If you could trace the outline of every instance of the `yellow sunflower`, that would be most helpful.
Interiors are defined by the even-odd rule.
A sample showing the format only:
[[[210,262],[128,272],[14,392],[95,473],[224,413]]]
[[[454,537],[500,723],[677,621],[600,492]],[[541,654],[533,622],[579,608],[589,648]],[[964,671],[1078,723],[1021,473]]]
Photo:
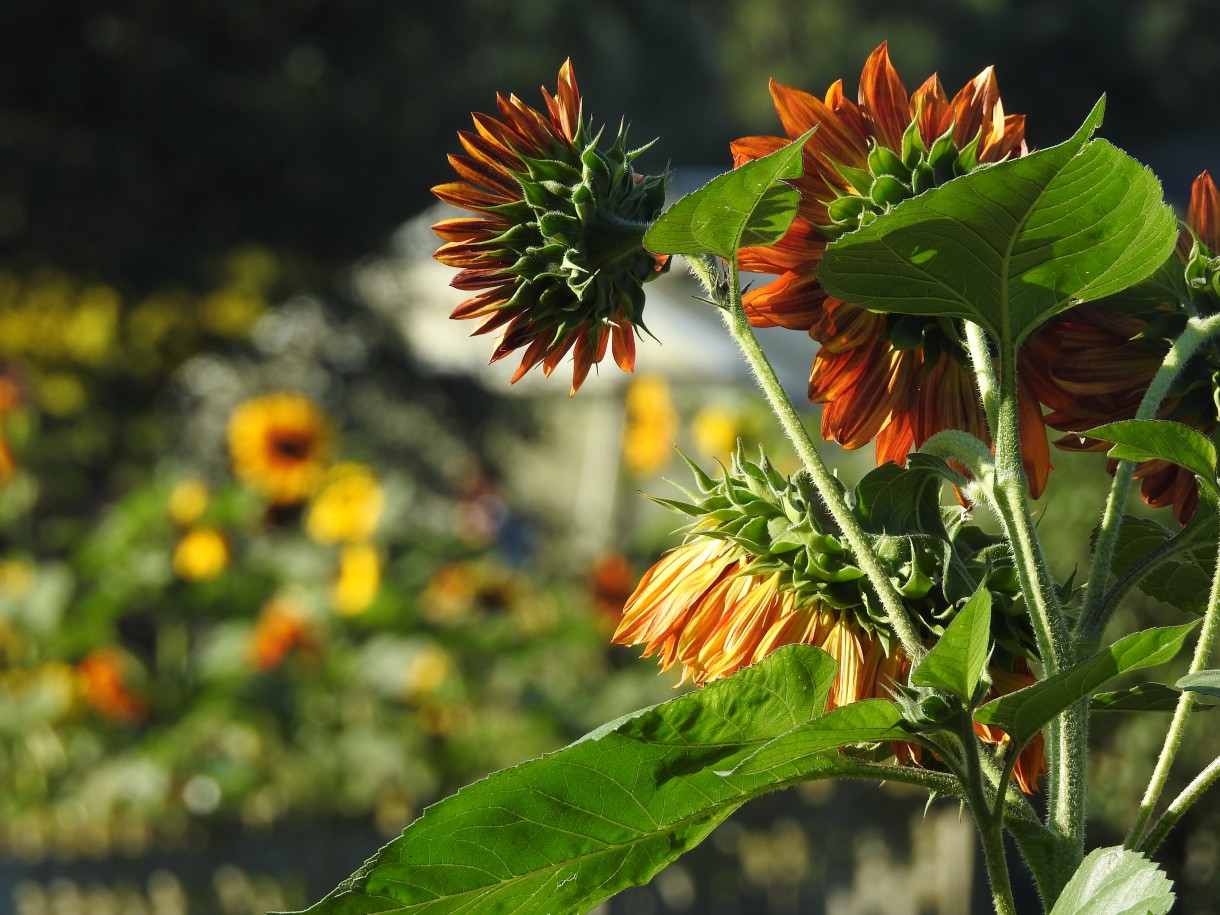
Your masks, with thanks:
[[[338,571],[331,590],[331,602],[336,612],[343,616],[355,616],[364,612],[378,595],[381,579],[381,559],[375,547],[365,542],[345,545],[340,552]]]
[[[285,505],[301,502],[315,490],[330,462],[334,433],[329,419],[311,399],[299,393],[277,392],[247,400],[235,409],[229,421],[228,436],[233,472],[240,481],[263,494],[274,504]]]
[[[305,519],[305,531],[314,541],[323,544],[366,541],[375,531],[384,507],[385,497],[383,487],[368,466],[354,462],[343,462],[328,471],[319,490],[311,501]]]
[[[210,526],[199,526],[187,531],[179,541],[173,555],[173,569],[180,578],[190,581],[201,581],[215,578],[224,570],[228,563],[229,553],[227,542],[219,530]]]

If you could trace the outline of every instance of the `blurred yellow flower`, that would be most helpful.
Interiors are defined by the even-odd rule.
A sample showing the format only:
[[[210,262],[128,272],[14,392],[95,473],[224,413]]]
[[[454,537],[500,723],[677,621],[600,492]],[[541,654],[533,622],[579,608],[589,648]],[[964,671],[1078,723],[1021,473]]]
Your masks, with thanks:
[[[428,647],[420,650],[413,655],[404,674],[403,687],[404,698],[408,701],[419,701],[432,695],[447,680],[454,668],[453,660],[449,653],[438,647]]]
[[[205,512],[209,501],[209,492],[205,483],[197,478],[187,478],[177,483],[170,493],[167,506],[167,513],[172,523],[183,528],[189,527],[197,522]]]
[[[173,556],[173,569],[180,578],[191,581],[207,580],[217,577],[226,567],[229,556],[228,546],[222,534],[216,528],[208,526],[200,526],[187,531],[179,541]]]
[[[304,525],[309,536],[318,543],[357,542],[368,540],[375,531],[384,507],[384,489],[368,466],[354,462],[344,462],[327,473],[321,488],[311,501]]]
[[[7,559],[0,562],[0,595],[11,598],[17,598],[26,593],[33,582],[34,576],[34,569],[29,562],[19,559]]]
[[[726,461],[735,451],[740,433],[740,424],[735,414],[721,407],[710,405],[699,410],[691,420],[691,433],[697,448],[703,454]]]
[[[301,502],[314,491],[330,461],[334,433],[328,418],[312,400],[300,393],[278,392],[254,398],[239,405],[230,418],[228,436],[233,473],[245,484],[262,493],[274,503],[282,505]]]
[[[377,550],[368,542],[345,545],[340,552],[338,572],[331,590],[331,601],[336,612],[343,616],[355,616],[364,612],[375,598],[380,587],[381,560]]]
[[[665,379],[658,376],[641,376],[632,380],[627,390],[622,448],[624,462],[628,470],[634,474],[643,476],[657,472],[665,466],[673,457],[678,421],[670,396],[669,387]]]

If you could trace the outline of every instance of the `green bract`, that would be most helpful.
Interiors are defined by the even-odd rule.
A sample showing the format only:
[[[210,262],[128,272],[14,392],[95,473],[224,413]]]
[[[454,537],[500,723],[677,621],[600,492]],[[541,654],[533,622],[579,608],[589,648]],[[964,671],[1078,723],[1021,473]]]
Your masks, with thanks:
[[[515,173],[522,187],[522,200],[491,209],[513,225],[492,241],[518,258],[509,271],[520,279],[505,308],[528,304],[533,323],[554,328],[554,339],[560,342],[579,327],[625,319],[641,327],[645,297],[642,286],[667,268],[641,246],[646,228],[661,211],[670,175],[638,176],[631,164],[647,147],[629,151],[622,128],[609,148],[601,149],[601,132],[587,139],[588,127],[580,129],[574,141],[580,153],[574,162],[566,158],[522,158],[527,171]]]

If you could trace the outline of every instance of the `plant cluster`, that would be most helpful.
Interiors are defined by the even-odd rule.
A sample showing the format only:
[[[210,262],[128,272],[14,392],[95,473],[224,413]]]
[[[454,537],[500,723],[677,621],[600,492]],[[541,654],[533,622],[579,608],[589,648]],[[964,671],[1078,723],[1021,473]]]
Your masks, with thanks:
[[[662,211],[664,177],[637,176],[622,130],[611,141],[588,125],[570,62],[540,111],[511,96],[498,98],[498,117],[478,114],[451,163],[459,177],[436,192],[472,214],[440,222],[440,261],[462,268],[453,285],[475,293],[453,312],[501,333],[492,359],[523,349],[518,376],[539,364],[548,375],[572,352],[575,391],[611,345],[619,367],[633,369],[632,330],[646,326],[642,284],[682,257],[743,354],[801,466],[789,476],[740,448],[717,479],[692,464],[696,487],[664,503],[687,519],[686,539],[646,573],[629,599],[615,638],[682,670],[701,689],[610,722],[562,750],[503,770],[432,807],[309,912],[584,912],[622,888],[647,881],[753,796],[801,782],[838,778],[901,782],[962,802],[977,824],[996,912],[1015,913],[1008,836],[1052,915],[1098,911],[1169,912],[1174,890],[1152,856],[1186,811],[1220,778],[1220,759],[1204,767],[1174,799],[1162,797],[1193,710],[1220,695],[1220,672],[1209,667],[1219,616],[1216,338],[1220,328],[1220,195],[1206,171],[1194,182],[1185,221],[1177,220],[1154,173],[1096,135],[1103,121],[1104,99],[1064,143],[1031,151],[1022,115],[1006,114],[990,67],[951,96],[934,75],[910,94],[882,45],[867,59],[854,101],[838,81],[822,96],[772,83],[781,133],[732,143],[735,167]],[[1123,846],[1088,847],[1090,718],[1101,709],[1135,715],[1171,711],[1163,744]],[[1055,499],[1048,428],[1070,433],[1060,447],[1108,449],[1113,480],[1092,538],[1088,572],[1069,582],[1053,577],[1032,514],[1032,499]],[[875,442],[878,468],[850,487],[833,475],[753,334],[758,326],[790,327],[816,340],[807,394],[822,407],[822,436],[852,449]],[[1153,590],[1194,619],[1114,634],[1109,625],[1136,587]],[[1122,675],[1168,663],[1193,639],[1189,674],[1175,682],[1124,687]],[[1124,517],[1136,477],[1150,506],[1173,506],[1171,527]],[[990,514],[999,536],[975,528],[970,512]]]

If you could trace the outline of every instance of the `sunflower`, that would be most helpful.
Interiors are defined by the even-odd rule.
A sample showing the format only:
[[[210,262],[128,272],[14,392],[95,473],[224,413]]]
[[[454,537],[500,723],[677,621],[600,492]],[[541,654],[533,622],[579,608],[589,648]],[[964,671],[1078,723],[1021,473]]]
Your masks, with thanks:
[[[375,531],[384,508],[385,496],[382,486],[370,468],[357,462],[343,462],[328,471],[319,490],[311,501],[305,519],[305,530],[313,541],[323,544],[342,542],[352,543],[369,539]]]
[[[829,295],[818,282],[817,269],[828,243],[905,199],[982,165],[1026,154],[1023,115],[1005,115],[993,70],[989,66],[950,99],[935,74],[910,96],[882,44],[867,59],[860,82],[858,102],[849,101],[837,80],[823,98],[772,81],[771,93],[785,136],[748,136],[731,144],[735,165],[761,158],[818,126],[805,148],[803,176],[792,182],[802,193],[798,213],[788,233],[773,247],[742,250],[741,269],[778,276],[746,294],[745,309],[752,325],[805,330],[818,344],[808,384],[809,400],[823,404],[822,435],[852,450],[875,440],[877,463],[904,463],[908,453],[941,429],[961,429],[987,440],[988,433],[966,350],[955,325],[933,317],[873,314]],[[1049,451],[1038,403],[1027,388],[1020,391],[1022,445],[1032,494],[1041,494],[1049,468]]]
[[[462,269],[451,285],[476,294],[459,305],[450,317],[483,321],[474,333],[501,332],[492,362],[525,348],[512,383],[539,364],[548,377],[568,352],[574,355],[573,395],[609,347],[620,369],[633,371],[635,358],[634,328],[643,328],[644,283],[656,277],[669,263],[642,248],[643,234],[662,209],[668,176],[643,177],[631,165],[642,150],[628,151],[622,128],[609,148],[601,149],[601,134],[583,119],[580,94],[570,60],[560,68],[556,94],[543,93],[545,114],[512,97],[497,96],[498,118],[474,113],[474,131],[458,133],[465,154],[448,157],[460,180],[439,185],[432,192],[443,201],[477,214],[442,221],[432,228],[446,242],[434,256],[444,264]]]
[[[343,616],[356,616],[366,611],[378,594],[381,581],[381,558],[375,547],[366,543],[346,544],[340,552],[337,574],[331,589],[331,602],[336,612]]]
[[[191,528],[180,539],[174,551],[172,563],[176,575],[184,580],[193,581],[210,580],[220,575],[228,564],[229,554],[228,545],[222,533],[214,527],[204,525]]]
[[[1058,316],[1027,343],[1028,379],[1041,401],[1052,409],[1044,421],[1059,431],[1078,432],[1112,421],[1133,418],[1146,391],[1188,316],[1180,302],[1165,302],[1153,307],[1131,310],[1099,304],[1078,306]],[[1193,181],[1187,214],[1177,250],[1186,270],[1192,307],[1203,316],[1220,310],[1220,193],[1206,170]],[[1217,425],[1216,377],[1220,377],[1220,346],[1206,345],[1185,367],[1159,411],[1159,418],[1180,422],[1211,436]],[[1144,501],[1154,507],[1171,506],[1179,522],[1185,524],[1198,508],[1198,491],[1194,475],[1184,468],[1160,460],[1138,463],[1136,471]],[[1062,450],[1106,450],[1110,444],[1070,434],[1055,442]]]
[[[288,505],[301,502],[314,491],[330,461],[334,435],[330,422],[318,406],[306,396],[292,392],[278,392],[251,399],[239,405],[230,417],[228,435],[233,472],[243,483],[260,492],[276,505]]]
[[[683,682],[690,679],[697,686],[732,673],[791,643],[819,646],[837,661],[838,671],[828,699],[827,710],[868,698],[888,698],[905,683],[911,665],[882,615],[869,605],[861,573],[837,538],[820,530],[797,484],[785,483],[766,462],[756,464],[743,460],[739,450],[725,479],[710,487],[710,478],[699,478],[700,493],[688,493],[694,503],[665,503],[697,518],[685,543],[664,555],[644,576],[627,601],[613,642],[625,645],[642,645],[644,657],[657,656],[662,672],[680,664]],[[928,557],[912,553],[897,557],[893,572],[913,616],[931,640],[947,621],[943,608],[948,601]],[[1020,648],[1006,613],[995,614],[999,625],[992,680],[996,692],[1010,692],[1022,678],[1032,682],[1023,658],[1007,647]],[[1039,742],[1018,761],[1018,782],[1024,790],[1033,790],[1043,761]],[[899,743],[892,748],[900,762],[920,761],[919,747]],[[981,739],[996,745],[1007,739],[999,730],[979,730]]]

